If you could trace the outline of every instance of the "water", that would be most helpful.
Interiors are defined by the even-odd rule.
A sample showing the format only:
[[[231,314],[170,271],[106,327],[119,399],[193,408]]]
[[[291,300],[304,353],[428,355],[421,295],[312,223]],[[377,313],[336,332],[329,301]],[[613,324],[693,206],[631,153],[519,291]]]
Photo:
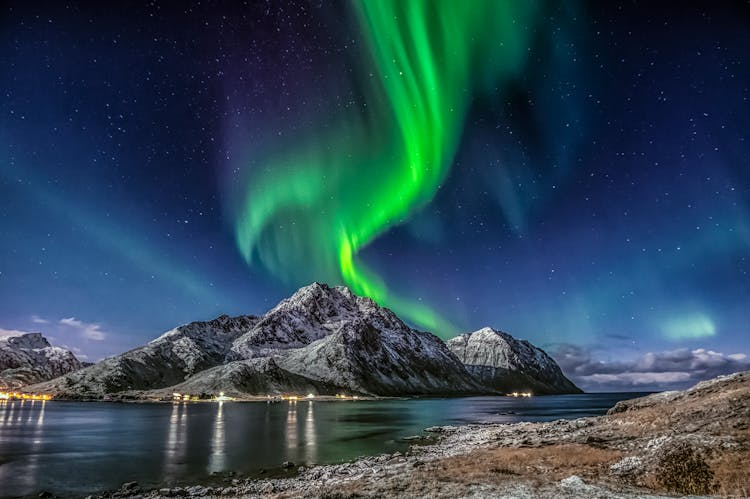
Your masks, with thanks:
[[[617,393],[535,397],[528,399],[497,397],[363,401],[305,401],[268,404],[261,402],[238,403],[144,404],[0,401],[0,497],[34,495],[44,490],[63,496],[78,496],[119,487],[123,482],[136,481],[146,486],[199,481],[214,472],[234,471],[247,474],[277,467],[286,460],[298,464],[335,463],[366,455],[405,450],[409,444],[402,438],[421,434],[424,428],[436,425],[496,422],[543,421],[599,415],[620,400],[640,395]]]

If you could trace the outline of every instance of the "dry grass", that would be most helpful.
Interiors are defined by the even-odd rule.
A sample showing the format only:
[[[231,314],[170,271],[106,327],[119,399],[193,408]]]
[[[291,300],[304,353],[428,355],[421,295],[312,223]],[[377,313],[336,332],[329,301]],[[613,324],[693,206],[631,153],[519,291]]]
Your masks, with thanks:
[[[594,476],[606,471],[609,466],[619,460],[623,454],[618,451],[601,449],[579,444],[567,444],[533,448],[501,448],[477,450],[466,455],[445,459],[432,464],[421,472],[426,478],[463,483],[496,483],[507,479],[511,476],[520,476],[526,478],[540,478],[558,480],[574,474],[581,476]]]
[[[716,495],[723,497],[738,497],[745,498],[750,497],[750,475],[746,464],[750,462],[750,452],[744,451],[722,451],[711,456],[705,460],[713,474],[713,484],[711,492]],[[668,492],[672,491],[657,480],[654,473],[649,473],[640,481],[640,485],[652,490],[662,492]]]
[[[714,473],[717,493],[723,496],[746,497],[750,497],[750,474],[748,474],[748,463],[750,463],[750,452],[725,452],[707,461]]]
[[[340,499],[367,496],[411,496],[452,497],[466,494],[470,487],[478,485],[501,486],[510,482],[545,483],[566,478],[574,474],[584,477],[595,477],[606,472],[609,466],[621,458],[623,453],[577,444],[566,444],[535,448],[507,448],[479,449],[464,455],[443,459],[422,464],[395,476],[391,475],[376,480],[365,479],[338,485],[331,488],[325,487],[319,492],[320,496]],[[293,497],[281,493],[278,497]]]
[[[750,497],[750,473],[747,466],[750,461],[750,377],[746,377],[734,386],[713,386],[666,404],[660,403],[599,419],[593,426],[581,426],[568,429],[567,442],[578,442],[535,447],[509,447],[479,448],[467,454],[425,462],[409,462],[407,466],[382,472],[378,477],[365,477],[350,482],[325,485],[320,491],[332,498],[400,496],[453,497],[470,494],[479,486],[483,494],[506,490],[517,483],[537,490],[540,497],[555,497],[555,483],[572,475],[580,476],[587,482],[619,490],[642,493],[637,489],[644,486],[656,491],[676,490],[684,485],[698,487],[723,496],[736,497]],[[669,439],[692,434],[699,455],[692,465],[680,466],[687,459],[673,458],[671,463],[659,461],[645,445],[653,438],[665,436]],[[522,441],[531,443],[554,442],[558,435],[541,426],[542,434],[536,434],[537,428],[525,426],[517,431],[529,435],[514,435],[514,442]],[[609,468],[626,455],[642,458],[641,464],[631,471],[614,472]],[[735,447],[730,452],[725,445],[729,443]]]
[[[713,434],[730,435],[740,437],[747,436],[747,430],[740,425],[736,426],[731,423],[741,423],[747,414],[747,405],[750,400],[750,384],[743,383],[736,386],[728,387],[693,397],[685,397],[666,404],[659,404],[649,407],[642,407],[637,410],[620,413],[610,416],[610,421],[619,423],[619,429],[623,434],[639,437],[672,432],[676,429],[694,432],[696,423],[700,424],[701,430]],[[725,420],[717,416],[719,411],[724,414],[732,414],[731,420]],[[737,410],[744,407],[745,411]]]
[[[706,461],[703,453],[686,444],[676,446],[662,454],[657,465],[647,478],[654,488],[677,493],[691,495],[706,495],[712,493],[716,487],[714,480],[714,472]]]

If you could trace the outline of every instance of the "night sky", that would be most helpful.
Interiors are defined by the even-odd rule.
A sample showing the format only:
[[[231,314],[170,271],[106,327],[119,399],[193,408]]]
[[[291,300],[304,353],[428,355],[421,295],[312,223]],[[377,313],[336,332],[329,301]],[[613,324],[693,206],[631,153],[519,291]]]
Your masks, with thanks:
[[[3,2],[0,15],[0,333],[38,330],[91,362],[141,344],[179,324],[226,314],[260,314],[311,280],[345,285],[391,308],[411,324],[445,337],[489,325],[544,347],[585,390],[634,390],[679,387],[719,373],[749,368],[750,338],[750,3],[746,2],[490,2],[290,2],[128,3]]]

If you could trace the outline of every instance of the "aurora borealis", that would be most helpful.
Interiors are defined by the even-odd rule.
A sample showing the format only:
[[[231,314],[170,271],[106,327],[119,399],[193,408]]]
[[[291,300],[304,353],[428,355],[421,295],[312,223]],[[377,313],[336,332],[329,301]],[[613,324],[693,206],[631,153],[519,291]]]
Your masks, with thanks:
[[[4,103],[0,112],[0,330],[39,330],[95,359],[141,344],[177,324],[228,314],[260,313],[311,280],[346,285],[395,310],[406,321],[444,337],[490,324],[546,348],[588,389],[650,388],[659,383],[659,371],[705,372],[743,361],[750,352],[750,149],[746,132],[750,129],[750,32],[746,2],[689,2],[679,7],[628,2],[310,2],[182,4],[5,3],[0,18],[0,88]],[[616,384],[621,379],[652,380],[635,385]]]
[[[536,10],[534,3],[500,2],[450,3],[418,2],[385,1],[354,3],[366,51],[361,57],[372,69],[372,82],[367,83],[359,110],[355,107],[340,118],[334,118],[336,128],[331,134],[312,134],[303,150],[286,155],[246,181],[249,185],[237,224],[237,241],[245,258],[252,264],[255,251],[261,263],[282,277],[289,275],[297,286],[314,280],[346,284],[353,290],[391,308],[419,326],[448,336],[458,331],[426,305],[389,293],[385,283],[358,258],[359,251],[392,226],[403,222],[432,199],[452,162],[470,100],[484,82],[502,86],[505,79],[517,73],[524,62],[528,29]]]

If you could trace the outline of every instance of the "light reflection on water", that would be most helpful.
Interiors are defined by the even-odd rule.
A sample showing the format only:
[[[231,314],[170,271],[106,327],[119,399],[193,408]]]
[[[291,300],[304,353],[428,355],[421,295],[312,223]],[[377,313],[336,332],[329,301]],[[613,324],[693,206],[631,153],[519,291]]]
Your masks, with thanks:
[[[116,488],[124,482],[135,480],[146,486],[158,486],[169,482],[197,481],[213,472],[235,471],[245,474],[276,467],[288,460],[297,464],[334,463],[364,455],[405,450],[408,445],[402,437],[420,434],[423,428],[434,425],[485,422],[539,421],[601,414],[619,400],[631,397],[635,394],[589,394],[515,399],[500,397],[334,402],[305,400],[276,403],[201,403],[137,404],[16,401],[0,401],[0,496],[38,494],[42,489],[64,496],[82,496],[93,492]]]
[[[164,472],[165,478],[172,479],[178,476],[179,463],[183,461],[183,453],[186,447],[185,443],[186,435],[187,411],[183,403],[173,402],[169,421],[167,439],[165,447]]]
[[[46,405],[46,401],[29,401],[1,400],[0,405],[0,412],[2,412],[2,425],[0,425],[0,496],[4,496],[3,485],[6,481],[4,474],[6,466],[4,465],[5,457],[2,451],[2,444],[6,441],[5,433],[15,426],[24,427],[29,451],[29,457],[25,466],[25,471],[18,479],[22,488],[32,489],[37,482],[40,469],[39,462]]]
[[[290,455],[292,450],[297,448],[298,442],[297,415],[297,401],[288,401],[288,408],[286,418],[286,445],[288,454],[288,458],[293,459],[294,455]]]
[[[310,401],[307,405],[307,415],[305,421],[305,439],[306,443],[305,448],[305,461],[312,463],[317,462],[317,445],[314,415],[314,402]]]
[[[226,467],[225,462],[225,432],[224,428],[223,401],[219,401],[217,404],[217,409],[216,416],[213,428],[213,433],[211,449],[211,454],[208,469],[209,472],[217,472],[224,471]]]

